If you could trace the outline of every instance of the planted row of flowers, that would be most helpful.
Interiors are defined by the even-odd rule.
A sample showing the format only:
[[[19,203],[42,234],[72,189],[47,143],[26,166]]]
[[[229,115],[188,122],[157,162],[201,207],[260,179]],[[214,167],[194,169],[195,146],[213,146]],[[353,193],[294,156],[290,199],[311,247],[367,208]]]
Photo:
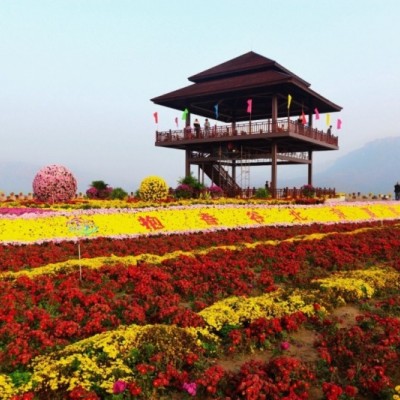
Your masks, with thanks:
[[[400,243],[396,221],[377,223],[268,227],[187,235],[114,240],[103,238],[81,241],[82,255],[92,260],[80,260],[84,266],[82,281],[76,268],[45,264],[63,262],[76,252],[76,243],[70,242],[1,246],[3,270],[26,271],[26,275],[4,274],[0,283],[0,363],[1,367],[0,384],[4,398],[80,398],[182,398],[186,396],[202,398],[282,398],[309,398],[313,391],[331,399],[339,392],[354,398],[359,392],[368,399],[394,393],[400,346],[398,338]],[[349,301],[369,306],[369,314],[355,323],[360,351],[349,351],[347,341],[328,311]],[[291,333],[302,327],[320,331],[320,339],[315,345],[321,356],[313,367],[296,358],[285,356]],[[263,350],[273,352],[270,360],[245,362],[239,371],[226,370],[219,363],[220,357]],[[364,355],[362,337],[378,339],[369,341],[368,354],[379,354],[377,361]],[[339,371],[335,358],[346,360],[349,370],[355,369],[355,374]],[[367,303],[372,297],[379,301],[374,304]],[[384,331],[378,329],[377,317]]]
[[[350,232],[361,229],[376,228],[376,222],[362,222],[357,224],[351,223],[317,225],[293,225],[279,228],[268,226],[254,228],[191,233],[189,241],[187,235],[157,235],[146,237],[112,239],[103,237],[90,239],[84,237],[80,240],[82,258],[90,258],[114,255],[119,256],[138,256],[148,253],[160,255],[177,251],[189,251],[197,249],[208,248],[211,244],[215,246],[221,246],[242,243],[252,243],[265,240],[283,240],[312,234],[316,232],[322,235],[333,232]],[[75,241],[64,241],[60,243],[56,241],[42,243],[22,244],[15,245],[0,243],[0,271],[14,271],[30,269],[50,263],[57,263],[77,258],[77,246]],[[398,221],[381,221],[381,226],[396,228]]]
[[[279,206],[257,205],[246,206],[226,205],[200,205],[188,207],[181,207],[137,209],[113,209],[66,211],[56,211],[44,213],[30,213],[19,215],[4,213],[0,219],[0,240],[5,243],[27,243],[59,240],[78,239],[84,237],[136,237],[142,235],[185,233],[200,231],[208,231],[269,225],[281,225],[323,223],[333,223],[355,221],[372,221],[395,220],[400,217],[400,205],[396,202],[382,202],[356,206],[349,204],[345,204],[309,206],[295,206],[291,205]]]
[[[249,243],[243,240],[242,236],[238,236],[242,241],[227,245],[211,246],[205,249],[201,248],[196,249],[193,243],[191,243],[192,251],[175,250],[171,252],[155,254],[147,253],[140,253],[135,256],[131,255],[125,256],[116,256],[113,251],[111,256],[90,258],[70,259],[67,261],[49,264],[42,267],[30,268],[24,268],[18,271],[13,271],[8,268],[8,271],[0,274],[0,279],[7,279],[16,278],[22,276],[33,277],[46,274],[54,274],[58,272],[65,272],[69,270],[76,270],[83,267],[93,269],[100,268],[104,265],[109,265],[122,264],[130,266],[146,263],[160,264],[164,261],[169,260],[175,261],[180,257],[194,257],[204,255],[217,250],[241,250],[258,248],[262,245],[266,245],[275,246],[282,245],[282,240],[260,240]],[[328,230],[324,233],[312,233],[308,235],[304,234],[305,229],[301,229],[302,234],[297,236],[287,238],[283,240],[290,243],[299,241],[321,239],[336,233]],[[121,240],[117,251],[128,254],[132,251],[129,245],[133,241],[129,239],[127,240]],[[359,227],[351,234],[365,232],[372,229],[371,227]],[[391,227],[390,231],[386,230],[390,235],[398,228],[390,223],[386,226]],[[105,255],[107,246],[100,247],[101,253]],[[148,239],[145,248],[149,248],[149,243],[152,239]],[[172,244],[179,247],[179,239]],[[91,241],[87,241],[87,246],[94,243]],[[348,226],[339,228],[346,228],[343,233],[347,232]],[[104,244],[104,239],[99,239],[100,243]],[[230,242],[231,240],[233,235],[229,235]],[[221,242],[224,242],[221,233]],[[242,232],[248,235],[247,231]],[[94,247],[95,251],[99,247]],[[154,241],[159,242],[155,238]],[[6,252],[8,256],[10,252]],[[45,247],[48,247],[46,243]]]
[[[182,374],[185,370],[185,380],[196,381],[195,387],[201,388],[201,367],[193,371],[193,365],[200,362],[205,365],[221,351],[220,346],[229,344],[229,351],[233,353],[238,348],[264,347],[267,342],[276,340],[285,332],[295,331],[309,316],[309,322],[316,321],[325,325],[327,321],[321,319],[323,308],[315,301],[326,302],[329,297],[336,297],[335,290],[331,293],[321,290],[318,294],[316,290],[311,293],[304,292],[288,293],[279,292],[247,299],[229,298],[203,310],[200,315],[205,316],[206,326],[201,328],[180,328],[162,325],[131,326],[107,332],[65,347],[63,350],[35,358],[31,364],[31,374],[26,373],[25,378],[30,378],[24,386],[20,386],[16,391],[32,390],[43,394],[50,390],[55,394],[74,390],[77,382],[88,392],[94,385],[103,396],[115,389],[116,370],[121,381],[134,386],[138,390],[145,390],[147,396],[151,393],[156,393],[157,382],[162,382],[160,386],[172,389],[183,389],[184,383],[177,386],[166,377],[168,368],[173,370],[175,374]],[[394,271],[377,269],[364,272],[360,271],[341,273],[339,278],[348,282],[345,286],[337,283],[337,275],[324,280],[321,286],[331,283],[331,287],[339,288],[342,295],[342,301],[369,298],[377,291],[384,289],[397,289],[398,273]],[[397,351],[385,352],[385,347],[380,345],[381,353],[385,355],[385,368],[379,369],[384,373],[393,369],[398,359]],[[384,323],[390,323],[389,341],[392,346],[399,346],[399,321],[384,319]],[[384,374],[385,381],[375,385],[372,393],[377,394],[382,389],[389,390],[391,380]],[[15,391],[11,379],[5,374],[3,388],[6,392]],[[223,384],[228,373],[220,370],[221,375],[217,386]],[[142,374],[152,376],[152,385],[148,386],[147,378],[142,383]],[[363,293],[358,290],[360,283],[369,287],[370,291]],[[320,350],[324,360],[331,361],[323,346]],[[141,352],[143,347],[147,348],[147,359]],[[364,380],[367,389],[372,390],[371,383]],[[310,382],[304,382],[303,389],[309,388]],[[215,389],[207,386],[206,391],[213,393]],[[293,360],[294,364],[301,366],[300,360]],[[277,395],[282,388],[275,387]],[[309,370],[309,377],[315,375]],[[387,338],[387,333],[379,335]],[[258,368],[266,368],[259,363]],[[259,392],[253,388],[253,393]]]

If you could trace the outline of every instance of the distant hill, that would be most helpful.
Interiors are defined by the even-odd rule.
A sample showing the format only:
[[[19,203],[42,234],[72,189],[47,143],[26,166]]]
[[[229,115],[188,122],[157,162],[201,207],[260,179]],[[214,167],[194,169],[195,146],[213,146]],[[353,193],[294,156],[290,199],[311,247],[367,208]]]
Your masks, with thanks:
[[[369,142],[361,148],[351,152],[335,161],[330,167],[323,172],[319,173],[315,173],[313,180],[314,186],[323,187],[335,187],[338,192],[350,193],[354,192],[382,194],[393,193],[394,184],[398,181],[400,182],[400,137],[388,137]]]
[[[335,188],[339,192],[351,193],[355,192],[381,194],[393,193],[394,184],[400,180],[400,136],[383,138],[369,142],[362,147],[336,160],[324,172],[318,172],[318,168],[314,168],[313,186]],[[14,161],[16,162],[0,162],[0,191],[17,193],[22,192],[27,193],[32,191],[32,182],[35,174],[44,166]],[[82,168],[72,168],[80,186],[77,190],[84,192],[91,181],[98,177],[95,174]],[[294,179],[291,174],[279,181],[280,187],[298,187],[304,184],[306,175]],[[265,182],[265,173],[259,169],[257,187],[263,187]],[[112,182],[117,181],[120,177],[106,177]],[[257,175],[256,168],[252,174]],[[123,187],[125,183],[118,183]]]

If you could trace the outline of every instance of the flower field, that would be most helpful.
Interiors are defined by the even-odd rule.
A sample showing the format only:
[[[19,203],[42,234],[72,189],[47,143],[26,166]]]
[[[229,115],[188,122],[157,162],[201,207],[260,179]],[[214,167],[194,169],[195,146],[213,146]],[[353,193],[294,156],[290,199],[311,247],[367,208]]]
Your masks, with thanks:
[[[309,206],[226,201],[140,206],[123,202],[89,201],[84,204],[42,205],[0,204],[0,399],[231,399],[400,399],[400,202],[331,203]]]

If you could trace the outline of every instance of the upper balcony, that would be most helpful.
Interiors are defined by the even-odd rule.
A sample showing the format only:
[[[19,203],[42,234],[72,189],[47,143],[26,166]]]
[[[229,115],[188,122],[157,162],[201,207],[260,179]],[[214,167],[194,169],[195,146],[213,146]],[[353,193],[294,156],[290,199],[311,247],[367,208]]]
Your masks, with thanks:
[[[256,139],[289,139],[298,140],[312,144],[325,149],[334,150],[338,149],[338,137],[326,132],[302,124],[287,118],[283,118],[274,123],[271,120],[250,122],[233,125],[216,125],[212,126],[208,129],[202,127],[196,130],[191,127],[187,127],[181,130],[156,131],[156,145],[161,146],[182,148],[183,143],[188,145],[196,143],[206,142],[210,143],[218,141],[234,140],[236,141]]]

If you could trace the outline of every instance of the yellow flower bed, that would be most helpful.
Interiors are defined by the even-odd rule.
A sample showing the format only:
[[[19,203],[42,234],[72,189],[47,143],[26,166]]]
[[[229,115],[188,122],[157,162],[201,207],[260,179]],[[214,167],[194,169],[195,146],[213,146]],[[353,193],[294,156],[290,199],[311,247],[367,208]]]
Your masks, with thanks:
[[[367,270],[347,271],[334,274],[328,278],[315,280],[318,290],[295,290],[285,291],[281,289],[255,297],[231,297],[215,303],[211,306],[206,308],[199,313],[210,327],[218,331],[225,325],[240,325],[246,322],[250,322],[261,317],[267,318],[280,317],[300,311],[309,316],[315,314],[313,303],[329,304],[335,307],[358,299],[371,298],[379,290],[400,288],[400,275],[396,270],[385,268],[372,268]],[[327,308],[321,307],[319,312],[325,312]]]
[[[371,268],[366,270],[360,270],[341,272],[334,274],[328,278],[314,280],[313,282],[317,283],[323,296],[334,306],[362,299],[372,298],[378,290],[391,289],[400,289],[400,274],[395,270],[383,268]]]
[[[155,347],[155,353],[162,352],[164,361],[176,366],[186,354],[199,352],[205,342],[217,345],[219,341],[218,337],[201,328],[180,328],[175,326],[161,325],[150,325],[142,326],[133,325],[98,334],[70,345],[59,351],[36,357],[31,364],[32,374],[28,383],[16,389],[9,378],[5,375],[0,374],[0,399],[8,399],[10,394],[24,393],[33,389],[70,390],[79,385],[88,390],[96,383],[111,395],[117,370],[120,377],[127,381],[134,380],[137,373],[126,365],[133,349],[139,349],[143,346],[150,343]]]
[[[259,296],[246,298],[242,296],[238,297],[237,296],[228,298],[215,303],[211,306],[206,308],[198,314],[202,316],[209,326],[218,331],[225,325],[240,325],[246,322],[250,322],[259,318],[265,318],[282,317],[300,310],[307,315],[313,315],[315,312],[313,308],[313,302],[310,302],[310,298],[306,300],[303,295],[310,297],[307,291],[303,293],[300,289],[289,294],[279,288],[279,290]]]
[[[3,400],[9,399],[14,395],[16,394],[16,389],[13,384],[11,379],[8,375],[0,374],[0,399],[5,399]]]
[[[286,225],[297,224],[351,222],[357,221],[395,219],[400,218],[400,204],[393,202],[380,202],[361,205],[344,204],[340,205],[302,206],[267,206],[257,205],[249,206],[241,205],[177,207],[128,210],[119,209],[113,210],[99,210],[88,212],[60,212],[53,216],[48,216],[41,214],[31,218],[20,217],[16,218],[0,217],[0,240],[6,242],[16,242],[27,243],[58,239],[74,239],[87,236],[101,236],[106,237],[177,233],[182,232],[270,225]],[[86,223],[96,227],[96,232],[70,230],[70,221],[74,218],[80,218],[82,225]]]

